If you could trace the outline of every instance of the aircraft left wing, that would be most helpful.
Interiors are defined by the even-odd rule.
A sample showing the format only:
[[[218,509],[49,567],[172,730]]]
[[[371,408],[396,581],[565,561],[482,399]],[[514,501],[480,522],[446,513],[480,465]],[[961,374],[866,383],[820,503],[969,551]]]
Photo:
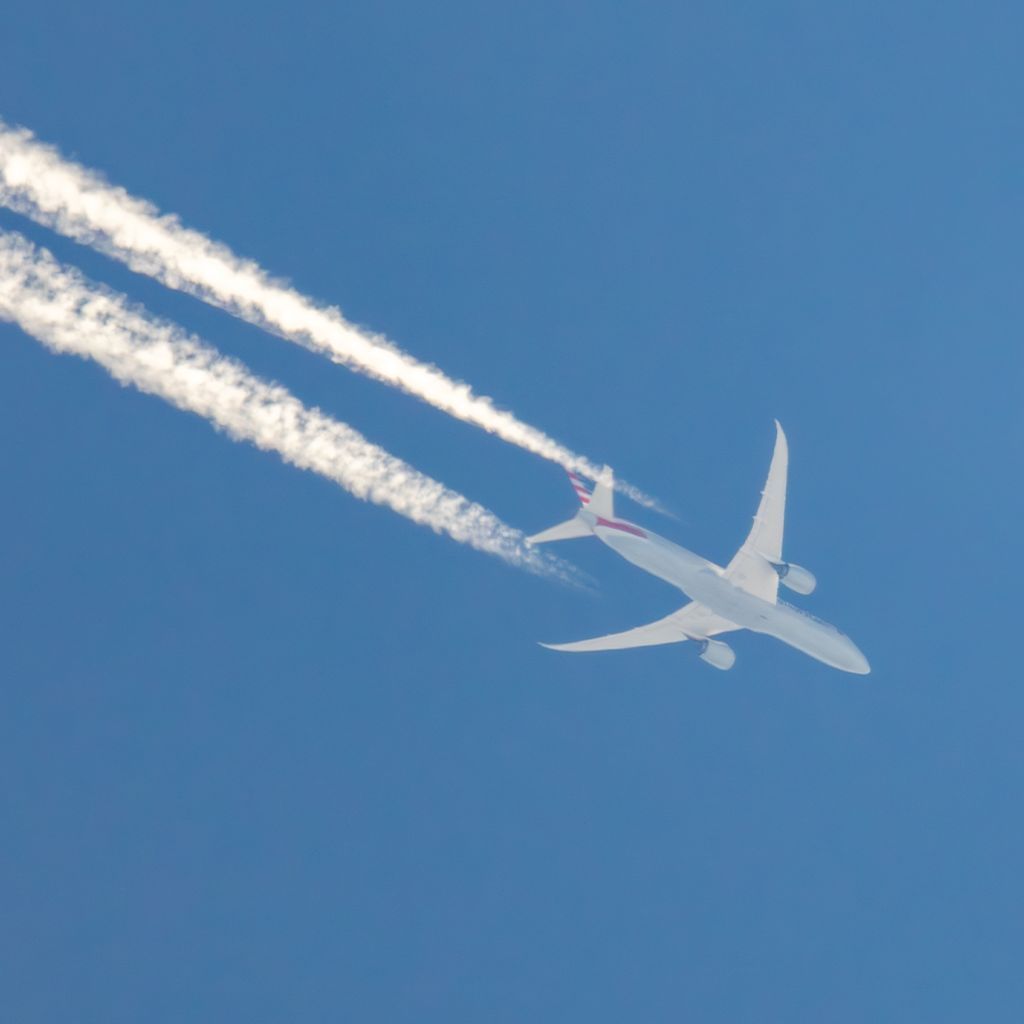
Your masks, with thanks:
[[[586,640],[563,644],[540,644],[549,649],[570,652],[582,652],[612,650],[659,645],[702,639],[742,628],[718,615],[698,602],[691,602],[681,609],[655,622],[626,631]]]

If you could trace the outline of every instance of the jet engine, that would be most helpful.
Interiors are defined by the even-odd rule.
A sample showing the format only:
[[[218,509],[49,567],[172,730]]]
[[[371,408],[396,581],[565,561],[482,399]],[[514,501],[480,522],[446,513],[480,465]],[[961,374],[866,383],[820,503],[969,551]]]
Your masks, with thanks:
[[[697,641],[700,658],[717,669],[728,670],[734,665],[736,657],[734,652],[730,646],[723,642],[705,638]]]
[[[810,571],[803,567],[792,563],[772,563],[773,567],[784,585],[799,594],[808,595],[816,589],[816,578]]]

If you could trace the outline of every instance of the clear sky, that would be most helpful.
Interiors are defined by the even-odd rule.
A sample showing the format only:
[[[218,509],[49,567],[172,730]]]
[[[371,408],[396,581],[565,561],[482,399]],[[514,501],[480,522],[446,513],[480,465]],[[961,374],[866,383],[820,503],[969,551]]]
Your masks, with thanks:
[[[216,433],[208,426],[0,325],[0,821],[0,1017],[20,1024],[320,1021],[1018,1021],[1024,1013],[1021,679],[1018,656],[1022,417],[1020,5],[1005,3],[290,3],[116,3],[9,4],[0,36],[0,113],[409,349],[666,500],[677,522],[622,504],[621,512],[720,562],[747,533],[779,417],[792,445],[786,553],[818,574],[819,592],[800,603],[848,631],[872,662],[871,677],[846,677],[766,638],[737,634],[735,670],[717,674],[683,646],[592,656],[557,655],[535,646],[629,627],[671,612],[681,597],[589,540],[563,547],[601,586],[590,596],[514,571]],[[530,532],[569,516],[575,503],[561,470],[2,212],[0,227],[15,228],[361,429],[374,440]]]

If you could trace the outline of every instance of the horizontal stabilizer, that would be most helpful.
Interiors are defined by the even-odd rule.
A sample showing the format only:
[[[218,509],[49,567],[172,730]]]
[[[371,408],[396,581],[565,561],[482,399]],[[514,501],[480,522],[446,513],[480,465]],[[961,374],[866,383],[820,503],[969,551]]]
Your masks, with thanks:
[[[573,539],[591,535],[592,531],[591,527],[577,516],[569,520],[527,538],[529,544],[537,544],[561,540]]]

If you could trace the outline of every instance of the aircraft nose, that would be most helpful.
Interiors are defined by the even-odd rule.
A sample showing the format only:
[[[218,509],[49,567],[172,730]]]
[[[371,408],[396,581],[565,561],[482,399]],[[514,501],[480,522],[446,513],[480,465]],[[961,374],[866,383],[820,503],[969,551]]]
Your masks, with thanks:
[[[846,670],[854,674],[865,675],[871,672],[870,664],[862,652],[856,646],[852,641],[848,641],[849,646]]]

